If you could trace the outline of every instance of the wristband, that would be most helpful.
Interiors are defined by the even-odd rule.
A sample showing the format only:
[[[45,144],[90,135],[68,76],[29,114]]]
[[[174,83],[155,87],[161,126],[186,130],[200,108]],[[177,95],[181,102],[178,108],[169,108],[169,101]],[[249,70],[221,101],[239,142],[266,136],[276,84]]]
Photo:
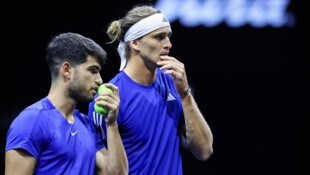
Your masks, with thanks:
[[[180,98],[182,98],[182,99],[188,95],[190,92],[191,94],[191,88],[189,86],[188,88],[181,96],[180,94]]]

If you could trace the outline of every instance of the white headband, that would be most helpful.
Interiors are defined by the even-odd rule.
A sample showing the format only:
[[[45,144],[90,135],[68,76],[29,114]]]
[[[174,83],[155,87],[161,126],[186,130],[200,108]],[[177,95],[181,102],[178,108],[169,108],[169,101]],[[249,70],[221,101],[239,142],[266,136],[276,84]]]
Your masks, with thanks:
[[[126,64],[125,51],[125,43],[139,38],[153,31],[162,27],[166,27],[171,25],[170,24],[166,17],[162,14],[161,13],[158,13],[154,14],[141,20],[129,28],[125,35],[124,40],[124,42],[121,41],[118,46],[118,50],[117,48],[121,60],[120,71],[124,68]]]

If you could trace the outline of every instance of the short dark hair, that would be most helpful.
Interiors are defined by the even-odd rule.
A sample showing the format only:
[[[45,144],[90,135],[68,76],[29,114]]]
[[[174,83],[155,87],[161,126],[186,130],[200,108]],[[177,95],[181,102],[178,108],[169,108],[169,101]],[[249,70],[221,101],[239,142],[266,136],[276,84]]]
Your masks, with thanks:
[[[47,64],[51,72],[52,79],[58,76],[59,69],[63,62],[67,61],[73,66],[81,64],[85,62],[88,56],[92,56],[97,58],[102,66],[105,63],[107,55],[105,51],[95,42],[91,39],[76,33],[63,33],[56,36],[51,40],[46,49],[46,56]]]

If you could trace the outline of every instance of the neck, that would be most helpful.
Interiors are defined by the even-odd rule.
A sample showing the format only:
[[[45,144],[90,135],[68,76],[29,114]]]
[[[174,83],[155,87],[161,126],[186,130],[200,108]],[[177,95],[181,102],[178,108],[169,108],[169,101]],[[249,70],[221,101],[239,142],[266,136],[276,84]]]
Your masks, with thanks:
[[[124,70],[127,75],[136,82],[143,85],[148,85],[152,84],[155,80],[156,76],[156,67],[146,66],[144,62],[143,62],[141,58],[134,58],[132,57],[128,62]]]
[[[74,121],[73,112],[76,106],[76,101],[70,97],[69,96],[67,92],[66,94],[66,88],[62,87],[64,86],[52,84],[51,88],[49,92],[48,97],[51,102],[55,107],[63,116],[69,123],[73,123]]]

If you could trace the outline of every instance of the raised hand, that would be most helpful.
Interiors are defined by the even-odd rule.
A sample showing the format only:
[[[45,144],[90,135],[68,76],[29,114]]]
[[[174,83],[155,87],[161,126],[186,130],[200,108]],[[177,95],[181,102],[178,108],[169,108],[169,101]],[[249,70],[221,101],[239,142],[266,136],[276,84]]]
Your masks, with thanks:
[[[115,85],[108,83],[103,85],[110,89],[113,91],[104,91],[98,95],[98,96],[95,100],[96,105],[108,108],[108,113],[109,114],[105,115],[105,121],[107,125],[112,124],[116,121],[118,114],[119,104],[120,106],[119,92],[118,87],[115,86]]]
[[[159,62],[157,62],[157,65],[161,66],[160,68],[161,70],[166,69],[165,74],[171,75],[175,84],[177,90],[180,96],[181,96],[187,91],[189,87],[186,74],[185,68],[184,64],[175,58],[170,56],[161,56]]]

